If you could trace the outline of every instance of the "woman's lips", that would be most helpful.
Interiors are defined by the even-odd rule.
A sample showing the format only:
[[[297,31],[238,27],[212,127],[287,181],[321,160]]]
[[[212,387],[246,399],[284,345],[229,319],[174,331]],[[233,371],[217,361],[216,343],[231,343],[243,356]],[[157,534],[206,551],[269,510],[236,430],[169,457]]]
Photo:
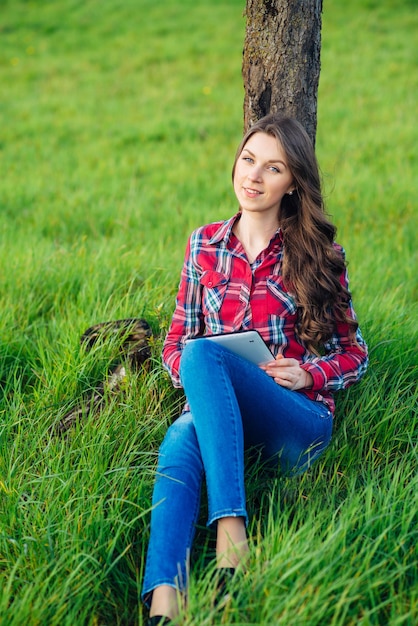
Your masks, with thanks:
[[[252,197],[256,197],[262,194],[262,192],[256,189],[252,188],[244,187],[243,189],[247,196]]]

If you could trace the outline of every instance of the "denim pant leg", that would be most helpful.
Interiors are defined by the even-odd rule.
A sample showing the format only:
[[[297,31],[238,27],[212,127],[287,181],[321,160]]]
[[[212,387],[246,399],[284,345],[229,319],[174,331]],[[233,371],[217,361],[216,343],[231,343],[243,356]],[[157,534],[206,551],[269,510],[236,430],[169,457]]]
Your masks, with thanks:
[[[187,588],[188,558],[194,535],[199,509],[203,466],[192,420],[190,413],[183,413],[168,429],[159,451],[159,458],[153,494],[153,507],[151,515],[151,529],[143,585],[142,598],[149,605],[150,593],[157,586],[164,584],[183,590]]]
[[[190,405],[205,472],[209,504],[209,524],[224,516],[242,516],[247,520],[244,479],[244,447],[259,446],[263,448],[266,457],[275,457],[285,471],[295,473],[305,470],[329,443],[332,431],[332,414],[324,404],[312,401],[303,394],[283,388],[258,367],[214,343],[203,339],[188,343],[183,351],[180,368],[181,379]]]

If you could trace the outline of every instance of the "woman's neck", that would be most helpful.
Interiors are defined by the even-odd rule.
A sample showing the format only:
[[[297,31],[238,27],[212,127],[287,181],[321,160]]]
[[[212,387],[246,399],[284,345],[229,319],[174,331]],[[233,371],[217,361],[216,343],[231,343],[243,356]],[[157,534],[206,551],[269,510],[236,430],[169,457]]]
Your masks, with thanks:
[[[250,263],[254,262],[257,257],[267,246],[279,227],[278,218],[273,218],[267,219],[263,216],[257,215],[253,216],[243,212],[239,220],[237,220],[233,228],[233,232],[239,240],[243,247]]]

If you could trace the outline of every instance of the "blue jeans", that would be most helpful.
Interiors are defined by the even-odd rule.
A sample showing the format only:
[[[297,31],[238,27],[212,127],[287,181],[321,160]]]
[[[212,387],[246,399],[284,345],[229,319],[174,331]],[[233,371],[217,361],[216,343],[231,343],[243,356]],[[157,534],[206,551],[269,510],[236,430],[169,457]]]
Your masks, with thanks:
[[[283,471],[294,474],[304,471],[327,447],[332,435],[332,415],[325,404],[308,399],[305,395],[282,387],[257,366],[210,341],[201,340],[187,343],[181,358],[180,376],[191,411],[184,413],[170,426],[160,447],[151,518],[151,532],[146,564],[142,596],[147,602],[147,596],[158,585],[165,584],[185,590],[187,586],[188,559],[199,511],[201,480],[205,476],[208,496],[209,526],[220,518],[230,516],[247,518],[244,478],[244,450],[258,446],[264,458],[280,466]]]

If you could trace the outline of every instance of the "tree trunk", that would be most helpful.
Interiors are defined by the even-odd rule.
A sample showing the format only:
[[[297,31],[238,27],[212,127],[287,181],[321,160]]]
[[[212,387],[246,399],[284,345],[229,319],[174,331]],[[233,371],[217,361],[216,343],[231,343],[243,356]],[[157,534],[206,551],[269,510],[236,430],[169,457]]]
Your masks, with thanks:
[[[317,98],[320,68],[321,22],[322,0],[247,0],[246,9],[246,32],[242,68],[245,92],[244,109],[244,127],[245,131],[257,120],[270,112],[279,112],[296,118],[303,124],[314,144],[317,124]]]

